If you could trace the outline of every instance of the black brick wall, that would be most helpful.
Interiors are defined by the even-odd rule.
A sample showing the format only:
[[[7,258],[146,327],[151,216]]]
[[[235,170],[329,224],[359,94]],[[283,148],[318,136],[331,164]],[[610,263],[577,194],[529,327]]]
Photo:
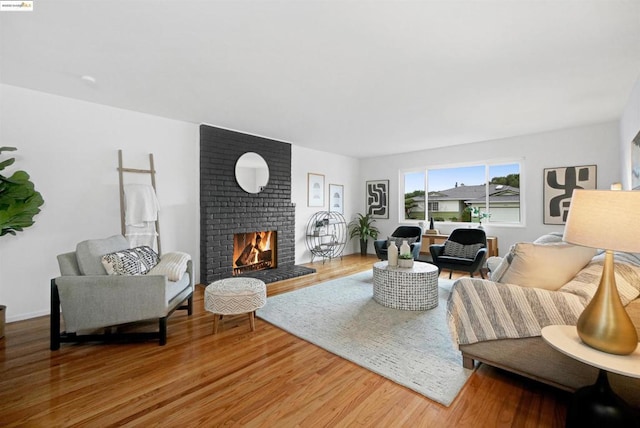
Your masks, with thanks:
[[[277,269],[295,265],[295,204],[291,203],[291,144],[208,126],[200,125],[200,180],[201,262],[201,282],[207,284],[216,280],[232,276],[233,234],[238,233],[272,230],[277,230]],[[235,179],[235,165],[238,158],[246,152],[256,152],[265,159],[269,167],[269,183],[260,194],[250,194],[241,189]]]

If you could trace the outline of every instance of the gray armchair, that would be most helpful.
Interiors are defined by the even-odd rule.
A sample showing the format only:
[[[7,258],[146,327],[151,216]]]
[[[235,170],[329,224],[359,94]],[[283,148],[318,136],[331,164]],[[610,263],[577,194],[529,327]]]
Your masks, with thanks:
[[[152,272],[148,275],[109,275],[100,261],[103,255],[130,248],[129,243],[123,236],[117,235],[109,238],[85,241],[77,244],[76,251],[59,255],[58,259],[61,275],[51,281],[50,349],[58,350],[61,342],[74,342],[143,339],[159,339],[160,346],[166,344],[167,328],[167,319],[176,309],[187,310],[188,315],[192,315],[194,282],[191,260],[187,261],[186,272],[176,281],[170,281],[166,275],[156,275]],[[111,328],[123,324],[153,319],[158,321],[158,332],[113,333]],[[61,332],[61,308],[65,331]],[[97,332],[104,330],[103,335]]]

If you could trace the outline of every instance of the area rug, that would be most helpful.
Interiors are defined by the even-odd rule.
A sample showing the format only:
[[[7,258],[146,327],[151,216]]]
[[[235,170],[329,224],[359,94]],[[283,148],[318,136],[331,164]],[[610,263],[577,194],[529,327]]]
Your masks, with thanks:
[[[446,319],[446,301],[452,281],[439,279],[439,306],[429,311],[403,311],[384,307],[373,300],[372,270],[267,298],[267,304],[256,313],[262,319],[290,333],[402,385],[446,406],[451,404],[473,371],[463,368],[460,352],[456,350],[450,336]]]

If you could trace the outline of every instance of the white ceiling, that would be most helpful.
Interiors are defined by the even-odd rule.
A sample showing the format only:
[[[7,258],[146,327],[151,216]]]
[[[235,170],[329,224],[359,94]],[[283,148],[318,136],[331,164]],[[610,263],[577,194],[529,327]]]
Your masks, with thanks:
[[[235,0],[231,1],[93,0],[34,0],[34,12],[0,12],[0,79],[2,83],[194,123],[205,123],[291,142],[298,145],[360,158],[526,134],[618,119],[640,72],[640,1],[592,0],[563,1],[485,0],[463,1],[373,1]],[[95,84],[80,78],[84,75],[95,77]]]

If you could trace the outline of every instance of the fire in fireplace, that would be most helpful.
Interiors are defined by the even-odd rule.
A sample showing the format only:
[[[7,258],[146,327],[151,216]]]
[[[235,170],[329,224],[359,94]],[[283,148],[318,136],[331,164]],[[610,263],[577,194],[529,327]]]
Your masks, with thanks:
[[[233,260],[233,276],[240,275],[246,272],[275,268],[277,263],[276,250],[276,231],[260,231],[262,232],[239,233],[234,235]]]

